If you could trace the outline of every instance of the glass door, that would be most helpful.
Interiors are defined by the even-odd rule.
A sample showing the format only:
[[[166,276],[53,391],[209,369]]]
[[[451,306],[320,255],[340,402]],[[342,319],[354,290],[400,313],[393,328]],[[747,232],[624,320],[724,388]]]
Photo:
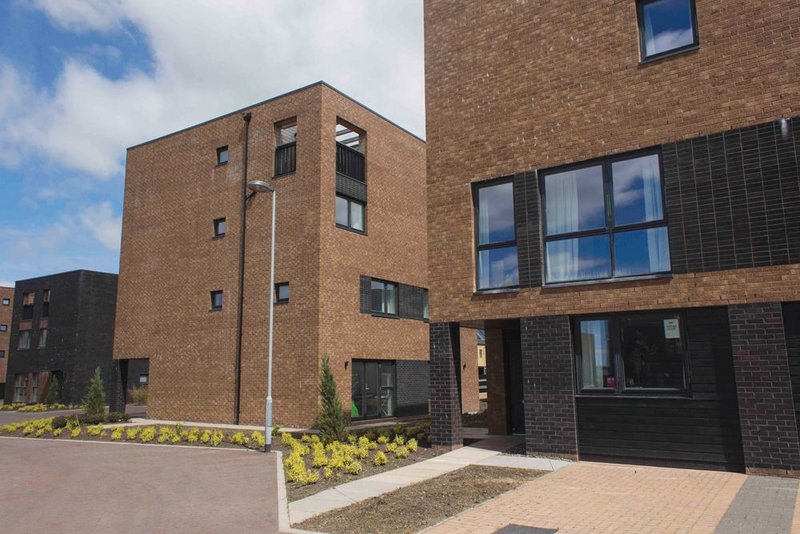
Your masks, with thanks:
[[[396,405],[396,392],[395,361],[364,361],[352,361],[351,415],[352,419],[387,417],[395,417]]]

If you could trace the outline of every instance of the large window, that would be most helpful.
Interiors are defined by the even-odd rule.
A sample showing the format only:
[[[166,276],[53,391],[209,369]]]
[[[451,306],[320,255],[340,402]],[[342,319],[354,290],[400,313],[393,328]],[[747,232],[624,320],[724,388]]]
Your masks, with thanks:
[[[28,374],[16,374],[14,382],[14,403],[24,403],[28,401]]]
[[[18,349],[21,350],[25,350],[30,348],[31,336],[31,330],[19,330]]]
[[[371,282],[371,311],[378,314],[397,315],[397,284],[393,282],[389,282],[373,279]]]
[[[589,165],[542,173],[544,217],[546,283],[560,283],[646,275],[670,272],[669,246],[663,203],[659,155],[654,153],[633,157],[625,156]]]
[[[275,176],[280,176],[296,172],[296,149],[297,125],[294,119],[286,120],[276,124],[275,129],[276,144],[275,155],[275,167],[274,172]]]
[[[51,295],[51,290],[46,288],[43,292],[43,299],[42,313],[41,318],[45,318],[49,317],[49,311]]]
[[[515,287],[519,285],[519,277],[514,213],[513,184],[510,179],[477,185],[475,189],[476,244],[477,253],[476,264],[478,290]]]
[[[698,45],[699,41],[698,37],[695,4],[694,0],[638,0],[637,5],[642,60],[650,60],[692,49]]]
[[[356,200],[339,195],[336,195],[336,222],[337,226],[361,232],[365,232],[364,213],[364,204]]]
[[[656,391],[674,392],[687,390],[685,346],[683,338],[683,323],[680,315],[675,313],[644,313],[592,318],[581,318],[575,321],[575,342],[578,354],[577,364],[579,389],[584,392],[603,392],[610,393]]]
[[[23,294],[23,299],[22,320],[28,320],[32,319],[33,315],[33,311],[35,302],[35,292],[27,292]]]
[[[391,417],[395,415],[396,407],[396,377],[394,361],[363,361],[353,360],[352,365],[352,391],[351,418],[356,419],[386,417]]]
[[[46,328],[40,328],[39,335],[38,349],[39,348],[46,348],[47,344],[47,339],[48,329]]]

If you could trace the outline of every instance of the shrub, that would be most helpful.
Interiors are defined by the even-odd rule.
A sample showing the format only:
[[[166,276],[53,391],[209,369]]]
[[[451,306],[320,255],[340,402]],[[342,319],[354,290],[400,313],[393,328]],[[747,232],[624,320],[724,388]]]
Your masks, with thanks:
[[[398,446],[396,443],[392,442],[393,443],[388,443],[385,448],[386,452],[393,453],[397,450]]]
[[[81,432],[81,428],[79,425],[71,430],[70,437],[73,438],[80,436]]]
[[[81,424],[86,425],[94,425],[106,422],[105,421],[105,415],[96,415],[80,414],[75,417]]]
[[[400,446],[396,448],[395,453],[396,458],[401,459],[407,458],[409,454],[409,453],[408,449],[404,446]]]
[[[90,436],[100,436],[103,430],[103,425],[101,424],[91,426],[87,427],[87,431]]]
[[[389,440],[388,441],[388,436],[384,435],[380,435],[377,440],[377,443],[380,444],[387,444]]]
[[[385,465],[387,462],[387,458],[385,454],[381,451],[378,451],[374,456],[373,461],[374,465],[379,466]]]
[[[405,441],[405,440],[404,436],[400,435],[397,435],[394,440],[397,445],[404,445]]]
[[[52,432],[53,437],[59,437],[62,433],[64,429],[61,427],[59,428],[54,428]]]
[[[328,355],[325,355],[322,360],[322,367],[319,380],[319,390],[321,398],[321,405],[317,415],[317,426],[320,431],[320,437],[323,442],[328,443],[335,441],[341,441],[345,438],[346,431],[342,406],[342,402],[338,394],[336,383],[330,367],[330,359]]]
[[[232,434],[230,438],[230,442],[236,445],[245,446],[249,443],[249,439],[243,432],[239,431]]]
[[[416,452],[418,448],[418,444],[417,440],[412,438],[407,442],[406,446],[411,453]]]
[[[156,428],[152,426],[145,428],[141,430],[139,434],[139,438],[140,442],[145,443],[151,442],[155,439],[156,435]]]
[[[84,403],[85,412],[88,417],[103,417],[105,413],[106,398],[100,367],[96,367],[94,375],[91,377],[90,383]]]
[[[350,444],[356,444],[357,440],[357,437],[353,434],[348,434],[347,437],[347,442]]]
[[[325,467],[322,471],[323,478],[328,479],[332,478],[333,474],[333,470],[329,467]]]
[[[67,429],[72,430],[81,426],[81,421],[77,418],[79,417],[72,417],[67,419],[66,426]]]
[[[280,433],[280,425],[275,424],[272,429],[272,436],[278,436]]]
[[[119,412],[110,412],[105,418],[104,422],[111,423],[123,422],[128,421],[128,417],[124,414]]]
[[[213,430],[211,436],[210,445],[214,447],[215,447],[222,443],[224,439],[225,435],[221,431],[215,430]]]
[[[192,428],[189,432],[186,439],[190,443],[195,443],[199,440],[200,436],[200,430],[197,428]]]
[[[312,466],[317,468],[329,465],[328,464],[328,459],[325,453],[324,447],[319,443],[313,445]]]
[[[301,437],[300,441],[303,443],[309,443],[311,442],[311,438],[309,435],[305,434],[304,433]]]
[[[358,447],[356,451],[356,456],[357,456],[361,459],[366,459],[369,453],[369,449],[366,447]]]
[[[360,462],[358,461],[353,461],[346,466],[345,469],[348,474],[355,475],[359,474],[362,470],[362,466]]]
[[[43,427],[38,429],[34,432],[35,437],[41,437],[44,433],[46,429]]]
[[[67,418],[63,416],[57,416],[53,418],[52,425],[54,429],[59,429],[64,427],[67,426]]]
[[[204,430],[200,437],[200,441],[204,444],[208,444],[211,440],[211,433],[208,429]]]
[[[148,391],[147,386],[135,386],[127,390],[132,404],[137,405],[146,405],[148,401]]]
[[[125,435],[127,440],[134,440],[136,439],[139,432],[139,427],[133,427],[125,430]]]
[[[118,441],[122,439],[124,430],[122,427],[117,427],[112,431],[111,435],[111,439],[114,441]]]

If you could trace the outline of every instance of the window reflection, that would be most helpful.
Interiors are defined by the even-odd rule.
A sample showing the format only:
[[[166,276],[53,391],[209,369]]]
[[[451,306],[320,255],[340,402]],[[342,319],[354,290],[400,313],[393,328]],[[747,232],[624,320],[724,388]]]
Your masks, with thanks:
[[[675,50],[695,44],[695,32],[693,26],[693,9],[692,0],[654,0],[641,2],[641,18],[640,22],[643,38],[644,56],[647,58]]]

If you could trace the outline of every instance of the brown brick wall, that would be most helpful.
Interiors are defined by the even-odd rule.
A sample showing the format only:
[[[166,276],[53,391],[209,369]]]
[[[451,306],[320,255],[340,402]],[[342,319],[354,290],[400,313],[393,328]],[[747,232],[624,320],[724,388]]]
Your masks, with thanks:
[[[0,332],[0,351],[5,351],[5,357],[0,360],[0,383],[6,383],[6,371],[10,350],[10,342],[11,326],[14,298],[14,288],[0,287],[0,299],[9,299],[10,303],[7,307],[0,304],[0,324],[6,324],[7,328],[6,332]],[[14,386],[7,383],[6,388]]]
[[[460,337],[460,344],[461,356],[460,360],[461,370],[461,386],[462,408],[462,413],[473,413],[478,412],[480,408],[480,404],[478,386],[478,347],[477,343],[476,330],[465,328],[461,328]]]
[[[251,108],[248,178],[269,180],[277,189],[276,282],[290,282],[290,302],[276,305],[273,390],[275,423],[302,426],[314,421],[320,355],[330,353],[342,397],[349,404],[350,370],[344,363],[352,358],[427,359],[427,325],[421,321],[381,319],[358,313],[359,273],[426,287],[425,252],[424,144],[328,87],[317,84]],[[239,112],[129,150],[128,155],[115,358],[150,358],[150,416],[215,421],[232,421],[235,361],[243,124]],[[243,326],[241,422],[263,423],[266,387],[271,199],[263,192],[250,199],[248,207]],[[368,237],[335,228],[335,125],[337,115],[367,131]],[[297,172],[273,180],[274,122],[297,116]],[[224,289],[224,310],[210,313],[209,290]],[[212,219],[227,217],[227,236],[212,240]],[[215,167],[216,147],[229,145],[229,164]]]
[[[640,66],[635,2],[575,0],[566,11],[563,3],[493,1],[456,4],[442,0],[425,1],[429,232],[429,248],[438,252],[429,258],[432,321],[445,321],[649,308],[705,306],[796,298],[800,269],[794,266],[697,275],[677,275],[671,280],[648,283],[619,283],[554,290],[535,289],[494,296],[474,296],[473,221],[470,182],[597,157],[798,115],[800,108],[800,86],[795,80],[800,62],[800,41],[797,37],[800,4],[793,0],[765,4],[741,0],[705,0],[697,3],[700,44],[699,50]]]

